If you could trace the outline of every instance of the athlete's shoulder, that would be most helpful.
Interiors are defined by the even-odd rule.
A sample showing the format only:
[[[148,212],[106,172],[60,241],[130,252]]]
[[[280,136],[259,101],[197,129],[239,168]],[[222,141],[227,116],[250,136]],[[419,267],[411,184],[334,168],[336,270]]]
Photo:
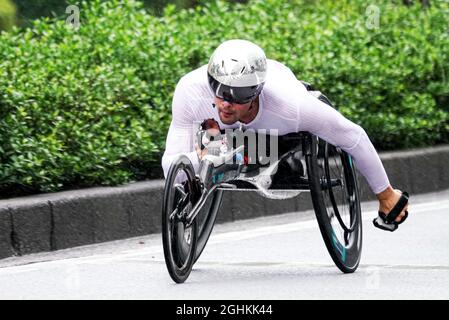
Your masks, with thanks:
[[[291,69],[284,64],[276,60],[271,59],[267,59],[267,74],[268,72],[267,80],[271,78],[276,78],[280,76],[284,78],[287,78],[291,80],[295,80],[297,79]]]
[[[210,99],[211,93],[208,85],[207,78],[207,65],[198,68],[189,72],[180,78],[176,86],[173,97],[174,105],[182,105],[189,104],[193,110],[194,109],[197,108],[197,104],[202,105],[206,99]]]
[[[172,109],[172,113],[179,115],[185,118],[188,113],[190,117],[189,122],[193,119],[204,119],[204,112],[208,112],[211,108],[211,104],[213,101],[213,94],[209,87],[207,79],[207,64],[189,72],[180,78],[178,82],[173,96]]]
[[[200,67],[189,72],[180,78],[179,83],[178,81],[178,86],[202,86],[207,85],[207,65],[204,65]]]
[[[292,95],[298,98],[298,94],[302,94],[306,93],[304,85],[300,82],[296,76],[290,68],[284,64],[280,62],[275,60],[267,59],[267,78],[264,89],[265,91],[277,96],[283,97],[290,100]]]

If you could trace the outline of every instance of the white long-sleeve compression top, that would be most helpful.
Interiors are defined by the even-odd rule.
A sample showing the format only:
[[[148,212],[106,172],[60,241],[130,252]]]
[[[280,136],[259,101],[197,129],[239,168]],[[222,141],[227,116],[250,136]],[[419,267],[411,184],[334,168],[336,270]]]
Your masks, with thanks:
[[[277,130],[279,135],[302,131],[307,131],[344,150],[352,156],[358,169],[366,179],[372,191],[377,194],[385,190],[389,185],[389,180],[379,157],[364,129],[346,118],[336,110],[313,96],[295,76],[291,70],[280,62],[267,59],[267,78],[259,99],[259,108],[257,116],[249,123],[243,124],[247,128],[254,129]],[[172,119],[166,141],[166,148],[162,160],[162,166],[166,177],[172,160],[179,154],[185,154],[193,163],[195,170],[198,168],[199,160],[195,150],[193,137],[197,128],[197,124],[208,118],[213,118],[218,121],[222,129],[240,128],[240,121],[230,125],[223,124],[220,120],[217,109],[212,106],[214,96],[208,84],[207,75],[207,64],[190,72],[181,78],[175,89],[172,105]]]

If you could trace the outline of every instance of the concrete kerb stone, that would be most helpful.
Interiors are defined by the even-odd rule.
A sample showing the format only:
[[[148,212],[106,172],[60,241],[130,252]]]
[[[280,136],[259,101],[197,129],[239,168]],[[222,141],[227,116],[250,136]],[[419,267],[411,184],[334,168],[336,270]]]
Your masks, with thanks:
[[[52,248],[51,240],[52,234],[52,223],[51,210],[48,201],[43,199],[37,199],[26,202],[14,202],[10,204],[9,209],[11,215],[12,229],[12,246],[18,255],[21,255],[46,251],[50,251]]]
[[[223,195],[222,205],[218,214],[217,219],[218,223],[233,221],[271,215],[274,212],[281,214],[284,213],[308,210],[312,208],[312,204],[310,200],[310,195],[306,192],[296,197],[281,201],[279,200],[267,199],[255,192],[245,192],[225,191]]]
[[[395,151],[381,154],[381,158],[391,182],[393,186],[399,189],[407,190],[412,194],[436,191],[449,188],[449,145],[443,145],[435,147],[419,149],[415,149],[404,151]]]
[[[150,181],[152,182],[136,183],[126,188],[124,192],[126,199],[126,206],[128,214],[129,224],[129,237],[140,236],[161,231],[161,224],[162,206],[164,181]]]
[[[438,152],[438,158],[437,156],[438,161],[436,165],[439,169],[439,175],[438,173],[439,178],[439,182],[440,188],[438,189],[444,189],[449,188],[449,152],[440,151],[442,152]]]
[[[87,196],[79,196],[71,198],[52,201],[53,221],[54,249],[61,249],[76,246],[113,240],[124,238],[129,235],[128,214],[126,207],[126,197],[120,190],[106,194],[94,194]]]
[[[51,201],[54,220],[54,229],[55,249],[59,249],[88,244],[139,236],[160,231],[161,220],[162,184],[161,180],[152,182],[131,184],[127,186],[110,188],[105,188],[77,191],[63,198]]]
[[[53,235],[54,243],[54,249],[58,250],[87,244],[95,243],[95,225],[94,221],[95,217],[92,213],[88,199],[70,196],[51,201],[54,225]]]
[[[94,188],[39,195],[0,201],[0,258],[37,252],[62,249],[77,246],[144,235],[161,231],[161,215],[164,181],[159,180],[134,183],[129,185],[117,187]],[[382,153],[381,158],[391,182],[394,187],[408,191],[412,194],[434,191],[449,188],[449,144],[438,147],[405,151]],[[255,193],[246,192],[240,193],[225,191],[221,208],[217,218],[217,223],[263,216],[270,214],[312,209],[310,194],[304,193],[293,199],[282,201],[266,199]],[[363,177],[359,174],[359,185],[363,201],[375,198]]]
[[[231,191],[229,192],[223,192],[223,194],[221,206],[216,218],[216,223],[221,223],[234,221],[234,214],[233,209],[234,205],[233,200],[234,202],[234,198],[232,194],[233,192]]]
[[[0,259],[6,258],[11,256],[16,255],[16,253],[13,247],[12,240],[12,231],[11,214],[9,208],[2,207],[0,210]]]
[[[94,188],[37,195],[0,201],[0,257],[4,258],[9,256],[61,249],[142,235],[160,231],[161,219],[160,221],[163,181],[149,181],[118,187]]]
[[[439,168],[434,164],[439,162],[438,159],[438,154],[435,153],[426,155],[418,154],[408,159],[408,162],[413,164],[410,166],[409,179],[409,183],[411,187],[411,193],[420,193],[428,191],[429,192],[438,190],[440,187]],[[410,177],[413,176],[413,179]]]
[[[254,192],[245,192],[237,193],[239,192],[230,191],[229,193],[232,198],[232,209],[233,220],[247,219],[256,217],[265,216],[266,212],[265,208],[267,202],[262,200],[261,196]]]
[[[431,148],[415,149],[404,151],[398,151],[386,152],[379,154],[391,183],[395,188],[408,191],[411,195],[415,194],[435,191],[449,188],[449,146],[445,145]],[[358,179],[359,189],[362,201],[367,201],[376,199],[364,177],[358,172]]]

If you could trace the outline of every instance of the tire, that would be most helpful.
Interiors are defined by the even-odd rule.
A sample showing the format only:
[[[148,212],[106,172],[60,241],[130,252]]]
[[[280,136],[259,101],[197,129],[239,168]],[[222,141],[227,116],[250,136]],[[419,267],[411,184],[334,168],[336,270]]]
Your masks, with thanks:
[[[223,190],[216,190],[210,197],[206,202],[203,207],[198,214],[197,218],[199,227],[199,234],[197,244],[195,259],[195,264],[197,260],[198,260],[204,249],[212,232],[219,209],[220,209],[223,195]]]
[[[193,206],[191,199],[193,198],[190,191],[194,189],[195,178],[193,166],[187,156],[181,155],[172,164],[168,173],[165,185],[162,212],[162,232],[164,255],[167,268],[172,279],[177,283],[182,283],[189,277],[194,261],[198,237],[198,226],[196,218],[188,229],[182,218],[186,216]],[[183,213],[179,215],[172,213],[175,211]]]
[[[362,225],[360,200],[355,169],[351,156],[344,151],[314,136],[309,135],[310,151],[306,156],[306,161],[311,194],[314,209],[321,233],[329,254],[338,268],[345,273],[351,273],[355,271],[360,263],[362,246]]]

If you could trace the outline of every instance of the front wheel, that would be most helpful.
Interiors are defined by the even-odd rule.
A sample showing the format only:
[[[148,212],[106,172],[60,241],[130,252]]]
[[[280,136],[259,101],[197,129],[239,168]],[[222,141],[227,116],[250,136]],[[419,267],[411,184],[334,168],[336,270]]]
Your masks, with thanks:
[[[360,262],[362,245],[362,225],[360,200],[355,169],[351,156],[344,151],[312,135],[308,135],[309,149],[306,156],[308,175],[313,205],[321,233],[329,253],[337,267],[344,273],[351,273],[356,270]]]
[[[186,225],[185,218],[193,207],[195,184],[196,183],[193,166],[187,156],[181,155],[172,164],[168,173],[165,185],[162,212],[162,232],[164,255],[167,268],[172,279],[177,283],[183,283],[188,277],[192,269],[196,252],[198,232],[197,222],[196,218],[190,226]]]
[[[213,194],[207,199],[205,203],[199,212],[197,217],[199,228],[198,226],[199,232],[198,241],[195,258],[195,262],[198,260],[204,249],[212,232],[217,216],[219,210],[221,205],[223,194],[223,190],[215,190]]]

